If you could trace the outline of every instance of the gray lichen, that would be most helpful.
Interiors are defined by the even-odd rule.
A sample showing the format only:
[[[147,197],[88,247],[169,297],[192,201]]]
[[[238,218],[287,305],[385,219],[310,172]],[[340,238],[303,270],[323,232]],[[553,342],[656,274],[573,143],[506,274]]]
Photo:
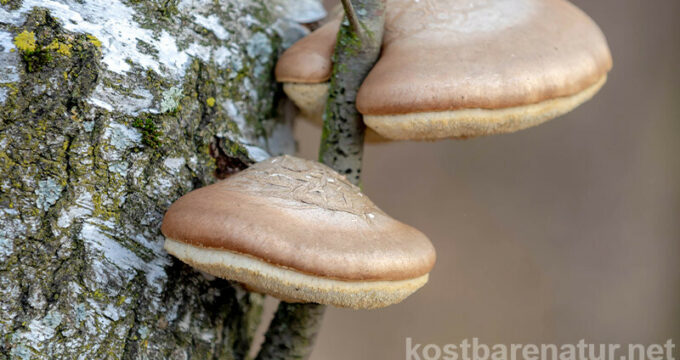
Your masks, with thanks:
[[[277,118],[276,87],[271,75],[276,56],[281,50],[281,39],[271,24],[285,20],[269,13],[264,2],[189,0],[171,2],[106,0],[26,0],[0,7],[0,68],[9,70],[0,75],[0,294],[0,358],[35,359],[115,359],[206,358],[237,359],[245,357],[260,315],[262,299],[223,280],[207,279],[165,254],[159,229],[163,214],[172,201],[193,188],[215,181],[215,174],[240,168],[273,154],[291,150],[290,129]],[[12,42],[23,32],[34,34],[36,44],[46,51],[39,66],[29,70],[23,52]],[[139,118],[150,119],[158,130],[159,146],[151,148],[144,143],[144,130],[132,125]]]
[[[24,360],[30,360],[31,358],[31,350],[22,344],[18,344],[12,348],[10,352],[10,357],[19,359]]]
[[[55,203],[59,198],[61,192],[63,188],[54,178],[49,178],[46,180],[42,180],[38,182],[38,187],[35,191],[35,195],[37,195],[36,203],[36,207],[41,210],[46,210]]]
[[[161,101],[160,108],[161,113],[173,112],[173,111],[177,110],[180,105],[180,101],[183,95],[181,89],[174,86],[169,89],[163,92]]]

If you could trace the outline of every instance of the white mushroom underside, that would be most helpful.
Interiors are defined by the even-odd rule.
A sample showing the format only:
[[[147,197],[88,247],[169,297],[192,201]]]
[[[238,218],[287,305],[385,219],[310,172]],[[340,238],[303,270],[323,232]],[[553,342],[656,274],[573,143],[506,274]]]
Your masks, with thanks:
[[[364,121],[368,128],[367,138],[376,142],[392,140],[434,140],[452,138],[467,138],[497,134],[510,133],[537,125],[565,114],[592,98],[606,82],[607,76],[605,75],[593,85],[573,95],[551,99],[533,104],[497,109],[464,109],[448,111],[423,112],[388,115],[364,115]],[[329,82],[312,84],[302,83],[284,83],[284,91],[300,110],[303,118],[318,124],[322,123],[321,119],[328,93]]]
[[[593,97],[606,82],[606,75],[591,86],[573,95],[551,99],[533,104],[497,109],[462,109],[458,110],[390,115],[364,115],[364,121],[367,126],[383,137],[393,140],[433,140],[451,138],[465,138],[497,134],[510,133],[537,125],[567,113]]]
[[[243,283],[251,290],[267,294],[289,302],[309,302],[358,309],[366,309],[379,308],[400,302],[428,282],[428,274],[412,279],[393,281],[345,281],[320,277],[277,266],[252,257],[224,250],[197,247],[166,237],[165,249],[171,254],[193,267],[218,277]]]

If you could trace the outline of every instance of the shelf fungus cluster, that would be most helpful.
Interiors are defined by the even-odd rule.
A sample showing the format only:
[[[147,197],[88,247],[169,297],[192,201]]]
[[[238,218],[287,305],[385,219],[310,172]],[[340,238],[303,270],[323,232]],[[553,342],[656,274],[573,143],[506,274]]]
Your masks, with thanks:
[[[357,91],[356,107],[370,131],[367,140],[429,140],[472,137],[512,132],[545,122],[570,111],[592,97],[604,84],[613,62],[603,33],[587,15],[565,0],[385,0],[385,25],[380,57]],[[435,261],[435,250],[426,235],[387,216],[342,175],[319,163],[283,156],[263,161],[220,182],[188,193],[170,206],[162,225],[167,251],[187,263],[210,274],[243,283],[248,289],[272,295],[288,302],[318,303],[353,308],[378,308],[399,302],[425,284]],[[328,89],[334,66],[332,60],[342,19],[332,15],[331,20],[289,48],[280,58],[274,73],[304,117],[320,122],[328,99]]]
[[[385,30],[381,56],[362,84],[357,95],[356,105],[369,129],[390,140],[432,140],[450,138],[464,138],[512,132],[536,125],[566,113],[588,100],[602,87],[612,66],[612,59],[604,36],[598,27],[586,14],[565,0],[434,0],[428,1],[386,0]],[[329,22],[292,46],[280,57],[276,69],[277,80],[284,83],[284,90],[300,109],[304,117],[320,122],[327,96],[333,55],[340,19]]]
[[[322,164],[289,156],[280,156],[263,161],[222,181],[190,192],[173,203],[163,219],[162,231],[166,238],[165,247],[169,253],[196,268],[216,276],[242,283],[249,289],[274,296],[288,302],[309,302],[353,308],[378,308],[399,302],[425,284],[435,261],[435,251],[427,237],[419,231],[388,216],[341,175]]]

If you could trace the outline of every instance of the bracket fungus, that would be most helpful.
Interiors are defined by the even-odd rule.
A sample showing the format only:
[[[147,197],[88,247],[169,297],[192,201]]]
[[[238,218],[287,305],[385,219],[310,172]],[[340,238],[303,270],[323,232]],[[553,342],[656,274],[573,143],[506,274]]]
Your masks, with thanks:
[[[435,0],[429,1],[387,0],[385,27],[381,57],[360,87],[356,102],[368,128],[389,139],[396,140],[431,140],[447,138],[463,138],[512,132],[536,125],[564,114],[590,99],[605,83],[612,61],[605,37],[591,18],[566,0]],[[284,89],[307,117],[320,117],[330,76],[331,56],[340,22],[334,20],[296,43],[281,56],[276,68],[277,81],[284,82]]]
[[[340,26],[340,21],[335,14],[336,19],[332,19],[307,36],[301,39],[281,55],[275,70],[276,81],[283,83],[283,91],[299,109],[301,117],[321,127],[322,117],[326,107],[326,102],[328,97],[329,83],[333,66],[331,60],[336,44],[335,40]],[[366,133],[365,141],[372,143],[388,141],[369,128]]]
[[[331,58],[335,47],[335,42],[340,24],[340,20],[332,20],[317,29],[307,36],[301,39],[283,53],[276,65],[275,74],[277,81],[283,83],[283,89],[286,94],[298,107],[304,117],[319,124],[325,107],[332,68]]]
[[[189,265],[213,275],[242,283],[249,289],[271,295],[288,302],[311,302],[353,308],[379,308],[401,301],[426,283],[435,259],[434,248],[425,235],[413,228],[389,217],[341,175],[322,164],[289,156],[282,156],[263,161],[222,181],[190,192],[173,203],[165,215],[161,229],[166,238],[165,247],[167,251]]]

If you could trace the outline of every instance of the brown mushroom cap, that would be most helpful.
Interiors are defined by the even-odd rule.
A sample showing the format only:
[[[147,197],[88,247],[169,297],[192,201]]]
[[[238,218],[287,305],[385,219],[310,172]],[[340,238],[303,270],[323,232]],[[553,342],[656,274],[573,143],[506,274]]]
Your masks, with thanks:
[[[390,139],[433,139],[476,136],[510,132],[532,126],[566,113],[592,97],[604,83],[612,62],[606,40],[597,25],[585,14],[566,0],[513,0],[499,1],[477,0],[435,0],[431,1],[387,0],[386,26],[381,57],[362,85],[357,96],[357,106],[369,128]],[[322,39],[334,43],[336,38],[326,35]],[[323,64],[330,69],[329,56]],[[295,51],[295,45],[288,51]]]
[[[166,250],[193,266],[214,275],[242,282],[250,288],[290,301],[313,302],[353,308],[370,308],[386,306],[400,301],[424,284],[435,259],[434,249],[428,239],[419,231],[389,217],[341,175],[322,164],[287,156],[263,161],[221,182],[192,191],[172,204],[165,216],[161,230],[166,237]]]
[[[568,2],[560,0],[457,1],[432,1],[390,0],[382,56],[360,87],[356,106],[365,117],[366,124],[386,137],[401,139],[431,139],[462,136],[474,136],[514,131],[536,124],[567,112],[588,99],[602,86],[612,63],[606,40],[597,25],[584,13]]]
[[[337,34],[340,24],[340,20],[333,20],[320,27],[308,35],[298,41],[283,53],[279,59],[275,68],[275,76],[277,81],[287,83],[295,83],[316,84],[325,82],[330,79],[332,68],[331,58],[334,51]]]

